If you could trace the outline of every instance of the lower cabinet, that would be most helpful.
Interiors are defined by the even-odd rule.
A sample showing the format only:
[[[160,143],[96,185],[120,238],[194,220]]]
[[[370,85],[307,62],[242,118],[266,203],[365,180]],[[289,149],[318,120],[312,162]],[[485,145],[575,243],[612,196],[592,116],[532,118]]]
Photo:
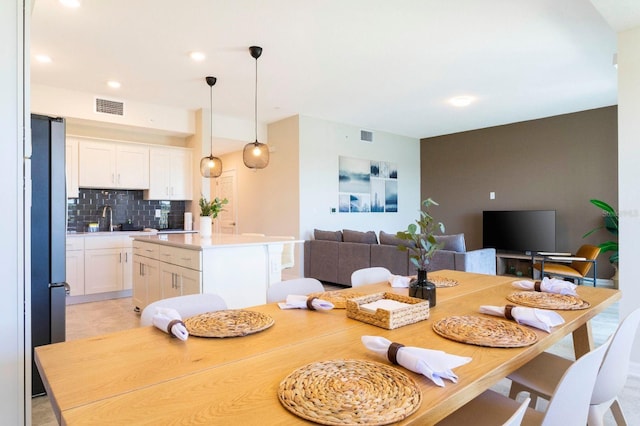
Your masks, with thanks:
[[[177,296],[200,293],[201,272],[171,264],[161,263],[159,268],[160,274],[160,286],[162,294],[162,298],[176,297]]]
[[[66,281],[69,285],[70,289],[69,295],[72,296],[85,295],[84,258],[84,238],[66,238]]]
[[[89,276],[85,281],[85,294],[91,294],[130,289],[132,280],[132,257],[130,249],[116,248],[110,248],[108,249],[99,249],[85,250],[85,274]]]
[[[130,236],[123,234],[118,235],[99,235],[67,237],[66,263],[67,281],[70,286],[70,296],[78,296],[132,289],[132,269],[133,265],[132,252],[132,242]]]
[[[135,307],[139,310],[143,309],[149,302],[149,300],[157,300],[162,298],[159,284],[159,262],[158,260],[134,254],[132,266],[132,300]]]
[[[134,240],[133,245],[133,263],[132,267],[133,295],[133,303],[136,309],[142,311],[148,304],[161,299],[184,295],[200,293],[202,287],[201,252],[197,250],[191,250]]]

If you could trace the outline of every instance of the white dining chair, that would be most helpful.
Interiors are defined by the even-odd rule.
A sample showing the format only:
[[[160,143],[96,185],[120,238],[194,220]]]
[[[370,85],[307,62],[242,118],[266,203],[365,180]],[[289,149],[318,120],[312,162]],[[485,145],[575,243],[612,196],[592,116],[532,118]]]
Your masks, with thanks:
[[[285,301],[288,295],[306,295],[318,292],[324,292],[324,288],[322,284],[319,280],[312,278],[298,278],[274,283],[267,289],[267,301],[268,303]]]
[[[635,310],[620,323],[612,338],[611,343],[605,355],[597,377],[589,408],[588,425],[593,426],[604,425],[604,415],[610,408],[618,426],[627,424],[617,396],[622,390],[626,382],[630,363],[630,356],[635,337],[640,321],[640,308]],[[525,391],[529,393],[532,399],[531,406],[534,407],[538,397],[549,399],[554,388],[565,371],[575,362],[551,353],[545,352],[508,376],[512,381],[509,397],[513,398],[520,392]]]
[[[527,406],[521,424],[530,425],[555,426],[559,425],[574,426],[581,426],[586,424],[589,410],[589,403],[600,365],[611,340],[610,338],[607,342],[583,356],[568,368],[553,393],[546,412],[537,411]],[[490,426],[505,424],[518,409],[522,408],[523,404],[492,390],[487,390],[436,424],[440,426],[445,425],[457,426],[461,425]]]
[[[153,302],[145,307],[142,312],[140,318],[140,325],[145,326],[152,325],[152,320],[156,312],[156,307],[163,307],[172,308],[178,311],[182,318],[185,319],[203,313],[228,309],[226,303],[220,296],[215,294],[202,293],[196,294],[186,295],[163,299]]]
[[[387,268],[383,267],[371,267],[359,269],[353,272],[351,276],[351,286],[356,287],[364,285],[377,283],[389,281],[388,280],[391,274],[391,273]]]
[[[507,421],[503,423],[503,426],[519,426],[521,425],[528,406],[530,402],[530,398],[526,397],[521,403],[519,407],[516,411]]]

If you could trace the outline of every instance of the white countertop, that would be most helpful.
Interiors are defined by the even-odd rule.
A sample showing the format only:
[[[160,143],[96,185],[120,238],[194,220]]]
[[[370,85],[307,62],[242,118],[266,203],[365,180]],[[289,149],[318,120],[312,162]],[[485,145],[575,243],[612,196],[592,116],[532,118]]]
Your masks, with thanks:
[[[142,231],[116,231],[108,232],[110,231],[90,232],[67,232],[66,235],[68,237],[94,237],[117,236],[128,236],[132,237],[137,236],[149,236],[158,234],[156,229],[151,230],[147,229]]]
[[[215,234],[207,238],[203,238],[198,234],[161,234],[157,235],[139,235],[134,237],[134,240],[167,245],[195,250],[204,250],[235,246],[244,246],[265,245],[289,243],[300,243],[304,240],[295,240],[277,237],[224,234]]]

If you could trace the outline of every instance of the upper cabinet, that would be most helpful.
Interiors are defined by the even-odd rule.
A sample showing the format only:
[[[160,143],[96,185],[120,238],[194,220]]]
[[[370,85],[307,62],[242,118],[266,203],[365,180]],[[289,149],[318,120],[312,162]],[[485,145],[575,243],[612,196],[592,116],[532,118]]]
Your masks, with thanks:
[[[149,189],[149,147],[141,144],[132,144],[104,141],[80,140],[78,153],[79,159],[79,187],[92,188]]]
[[[149,190],[144,192],[144,198],[154,200],[192,200],[192,155],[190,149],[173,147],[150,147],[150,157],[149,172],[150,170]]]
[[[79,167],[78,158],[78,140],[74,138],[66,138],[65,151],[65,165],[67,198],[79,198],[79,193],[78,168]]]

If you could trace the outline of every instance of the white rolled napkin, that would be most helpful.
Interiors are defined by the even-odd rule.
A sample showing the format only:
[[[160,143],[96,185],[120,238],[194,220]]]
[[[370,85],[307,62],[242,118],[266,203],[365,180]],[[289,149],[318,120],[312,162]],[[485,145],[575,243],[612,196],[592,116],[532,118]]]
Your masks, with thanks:
[[[288,295],[285,302],[277,303],[281,309],[299,309],[322,310],[330,310],[334,308],[334,305],[330,302],[320,299],[316,297],[310,297],[303,295]]]
[[[556,312],[549,310],[511,305],[501,306],[493,306],[485,305],[480,307],[480,312],[486,314],[502,317],[509,319],[513,319],[519,324],[523,324],[543,330],[549,333],[551,328],[564,323],[564,319]]]
[[[577,285],[570,282],[554,278],[544,277],[539,283],[539,289],[536,288],[536,282],[528,280],[519,280],[512,283],[514,287],[525,290],[534,290],[543,292],[554,293],[565,295],[569,295],[578,296],[576,291]]]
[[[171,308],[157,307],[156,312],[152,319],[152,322],[154,326],[163,331],[178,338],[183,341],[187,340],[189,334],[184,324],[180,315],[177,310]]]
[[[388,281],[392,287],[404,288],[408,288],[410,282],[413,277],[409,276],[407,276],[395,275],[391,274],[388,279]]]
[[[397,343],[393,343],[387,339],[379,336],[362,336],[362,342],[368,349],[373,351],[384,357],[393,363],[425,376],[442,388],[445,384],[443,379],[447,379],[456,384],[458,376],[453,373],[452,369],[468,363],[473,358],[453,355],[438,350],[434,350],[415,347],[407,347]]]

